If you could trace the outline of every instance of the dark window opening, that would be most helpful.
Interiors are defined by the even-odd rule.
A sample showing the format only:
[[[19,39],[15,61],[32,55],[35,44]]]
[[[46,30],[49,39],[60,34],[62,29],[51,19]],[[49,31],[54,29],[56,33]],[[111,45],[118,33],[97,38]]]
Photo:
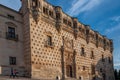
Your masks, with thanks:
[[[71,26],[72,26],[71,22],[69,21],[68,20],[68,25]]]
[[[60,18],[60,13],[56,13],[56,19],[59,20]]]
[[[8,18],[14,20],[14,16],[8,14],[8,16],[7,14]]]
[[[106,74],[104,72],[102,75],[103,79],[101,80],[106,80]]]
[[[104,55],[102,55],[102,62],[105,62]]]
[[[51,36],[47,36],[47,44],[50,46],[52,46],[52,37]]]
[[[43,13],[48,15],[48,9],[44,7],[43,8]]]
[[[10,65],[16,65],[16,57],[9,57],[9,61]]]
[[[79,77],[79,80],[83,79],[80,77]]]
[[[92,79],[92,80],[96,80],[96,76],[95,75]]]
[[[52,18],[53,16],[53,12],[51,11],[49,11],[49,14]]]
[[[77,22],[74,22],[73,26],[74,24],[74,28],[77,28]]]
[[[72,72],[72,66],[71,65],[67,65],[66,68],[66,73],[68,77],[73,77]]]
[[[79,27],[79,31],[82,32],[82,29],[80,25]]]
[[[6,33],[6,39],[18,41],[18,35],[15,34],[15,28],[11,27],[8,27],[8,31]]]
[[[101,74],[103,71],[101,67],[100,70]]]
[[[67,20],[65,19],[63,19],[63,23],[66,24],[67,24]]]
[[[108,62],[111,63],[112,61],[110,57],[108,57]]]
[[[43,13],[47,12],[45,11],[45,7],[43,7]]]
[[[84,65],[83,67],[83,71],[87,70],[86,69]]]
[[[92,74],[95,74],[95,65],[93,65],[91,66],[92,70]]]
[[[48,16],[48,9],[46,7],[46,12],[45,12]]]
[[[12,27],[8,27],[8,36],[11,38],[15,38],[15,28]]]
[[[37,0],[31,0],[33,1],[32,4],[34,8],[38,6],[38,4]]]
[[[92,59],[96,58],[94,57],[94,53],[95,52],[91,51],[91,59]]]
[[[81,56],[85,56],[84,48],[82,46],[81,51]]]

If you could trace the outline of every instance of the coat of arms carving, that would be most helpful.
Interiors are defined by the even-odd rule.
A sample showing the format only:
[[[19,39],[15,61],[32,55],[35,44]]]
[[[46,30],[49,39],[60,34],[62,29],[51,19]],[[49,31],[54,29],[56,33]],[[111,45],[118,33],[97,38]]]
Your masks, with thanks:
[[[64,41],[65,48],[72,49],[73,49],[73,41],[68,38],[65,38]]]

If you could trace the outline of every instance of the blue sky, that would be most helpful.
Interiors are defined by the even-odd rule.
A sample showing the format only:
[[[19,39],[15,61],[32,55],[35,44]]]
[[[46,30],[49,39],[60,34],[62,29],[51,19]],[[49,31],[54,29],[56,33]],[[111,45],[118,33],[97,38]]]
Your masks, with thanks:
[[[114,57],[114,64],[115,68],[119,68],[120,70],[120,49],[119,51],[120,47],[120,0],[46,0],[52,4],[59,6],[61,6],[64,12],[65,12],[71,16],[76,17],[77,17],[79,21],[85,24],[86,24],[90,25],[93,30],[99,31],[102,35],[106,35],[108,38],[113,39],[114,43],[114,53],[113,51]],[[21,5],[20,0],[0,0],[0,4],[2,4],[18,11]]]

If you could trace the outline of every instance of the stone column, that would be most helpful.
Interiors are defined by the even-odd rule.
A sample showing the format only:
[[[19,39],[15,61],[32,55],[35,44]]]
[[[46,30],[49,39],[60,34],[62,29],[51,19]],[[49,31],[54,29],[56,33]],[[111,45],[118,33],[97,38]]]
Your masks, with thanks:
[[[73,66],[74,78],[76,78],[76,51],[74,49],[73,56]]]
[[[65,80],[65,68],[64,70],[65,67],[64,62],[65,64],[64,59],[64,37],[62,37],[63,46],[61,46],[61,59],[62,69],[61,67],[62,71],[62,80]]]

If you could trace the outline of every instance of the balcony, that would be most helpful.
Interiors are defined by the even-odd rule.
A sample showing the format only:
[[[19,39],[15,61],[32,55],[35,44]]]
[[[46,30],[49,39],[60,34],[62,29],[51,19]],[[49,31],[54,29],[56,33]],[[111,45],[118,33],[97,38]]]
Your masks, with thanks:
[[[18,41],[18,35],[16,34],[11,34],[7,32],[6,33],[6,39],[11,40]]]

